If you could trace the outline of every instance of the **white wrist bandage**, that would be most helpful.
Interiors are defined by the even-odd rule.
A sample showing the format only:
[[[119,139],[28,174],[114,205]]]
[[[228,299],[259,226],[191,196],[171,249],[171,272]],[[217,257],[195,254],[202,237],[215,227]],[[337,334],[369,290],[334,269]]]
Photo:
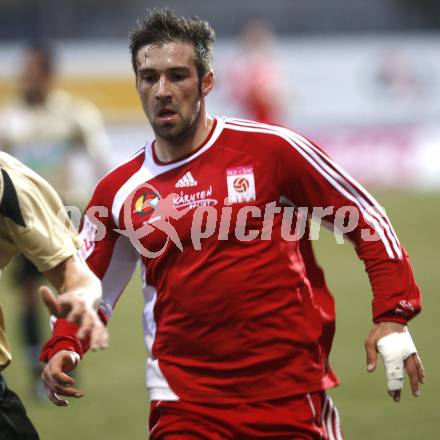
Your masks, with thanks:
[[[413,354],[417,352],[417,351],[410,334],[406,328],[406,332],[394,332],[378,340],[377,344],[377,348],[384,362],[386,373],[388,390],[392,391],[402,389],[403,385],[404,371],[404,360]]]
[[[80,357],[78,353],[71,351],[70,350],[69,354],[71,358],[73,364],[74,363],[76,366],[80,361]]]

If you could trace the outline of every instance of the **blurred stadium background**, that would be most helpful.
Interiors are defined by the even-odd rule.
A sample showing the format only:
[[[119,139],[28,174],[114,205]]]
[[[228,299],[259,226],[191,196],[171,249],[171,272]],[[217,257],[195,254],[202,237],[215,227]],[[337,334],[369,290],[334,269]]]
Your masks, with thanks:
[[[117,0],[0,0],[0,106],[14,94],[21,44],[31,38],[48,38],[54,42],[59,58],[59,85],[96,103],[104,114],[112,145],[109,156],[114,164],[140,147],[151,134],[137,100],[127,44],[128,29],[151,7],[170,6],[178,13],[205,17],[217,31],[215,55],[218,86],[207,102],[212,114],[246,116],[231,94],[231,67],[243,54],[238,33],[246,21],[257,18],[266,21],[274,31],[271,56],[279,71],[280,121],[316,140],[376,195],[386,208],[413,261],[416,277],[424,295],[424,312],[410,326],[426,367],[427,383],[419,400],[410,397],[407,385],[401,403],[397,405],[387,398],[382,368],[374,375],[366,374],[363,343],[370,325],[370,291],[366,276],[350,245],[336,246],[333,235],[323,232],[316,246],[336,298],[338,319],[332,362],[342,381],[342,386],[331,392],[340,411],[346,439],[440,439],[437,404],[440,391],[439,354],[437,346],[440,275],[438,227],[440,208],[440,4],[433,0],[334,0],[330,2],[318,0],[224,0],[220,2],[196,0],[177,1]],[[5,372],[9,385],[21,395],[43,439],[145,439],[148,404],[144,382],[145,351],[142,338],[142,300],[139,277],[133,280],[120,302],[110,326],[112,346],[106,352],[89,355],[82,365],[79,381],[88,394],[66,410],[35,402],[29,393],[28,378],[16,331],[14,288],[6,272],[1,289],[15,355],[14,364]],[[78,156],[79,167],[75,168],[77,182],[87,182],[87,162]],[[83,188],[87,195],[93,182]]]

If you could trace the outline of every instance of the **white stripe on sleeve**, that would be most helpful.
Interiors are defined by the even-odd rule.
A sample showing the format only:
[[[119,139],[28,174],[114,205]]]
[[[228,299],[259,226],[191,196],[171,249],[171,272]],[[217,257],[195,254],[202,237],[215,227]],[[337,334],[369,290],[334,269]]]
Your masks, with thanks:
[[[391,259],[402,259],[402,250],[389,224],[385,221],[386,217],[376,214],[380,209],[379,205],[374,204],[375,210],[371,209],[371,205],[362,197],[350,181],[346,180],[327,164],[323,159],[324,155],[318,156],[315,151],[310,151],[311,149],[307,144],[295,138],[295,133],[287,129],[249,122],[243,123],[242,121],[230,123],[228,119],[225,127],[240,131],[274,134],[284,139],[316,170],[339,192],[359,208],[366,221],[372,226],[378,234],[385,248],[388,255]],[[375,202],[371,195],[371,203]]]

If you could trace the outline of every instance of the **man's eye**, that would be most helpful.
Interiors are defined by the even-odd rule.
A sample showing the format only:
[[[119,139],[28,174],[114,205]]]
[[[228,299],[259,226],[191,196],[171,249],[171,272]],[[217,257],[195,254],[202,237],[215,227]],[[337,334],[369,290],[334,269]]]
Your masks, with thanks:
[[[141,75],[141,79],[144,81],[152,83],[153,82],[156,80],[154,75],[146,74],[148,75]]]
[[[175,81],[181,81],[185,79],[186,77],[186,75],[182,73],[175,73],[172,75],[172,79]]]

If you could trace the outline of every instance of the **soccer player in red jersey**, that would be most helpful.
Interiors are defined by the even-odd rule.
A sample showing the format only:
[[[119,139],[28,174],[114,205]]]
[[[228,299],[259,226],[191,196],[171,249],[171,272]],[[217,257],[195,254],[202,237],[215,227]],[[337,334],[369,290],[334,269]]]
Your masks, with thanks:
[[[273,42],[275,35],[267,21],[251,19],[245,23],[240,34],[240,41],[242,48],[238,56],[226,65],[224,83],[229,99],[236,103],[247,119],[251,119],[260,122],[274,124],[283,120],[283,111],[285,96],[283,87],[284,79],[281,74],[281,67],[272,50]],[[289,95],[289,106],[292,102],[292,97]]]
[[[314,215],[344,233],[352,241],[369,274],[373,292],[373,325],[366,344],[369,371],[375,370],[378,348],[387,366],[389,394],[398,402],[405,368],[409,377],[413,394],[417,396],[424,371],[405,324],[420,311],[420,297],[407,256],[385,214],[370,195],[312,142],[288,128],[242,120],[208,115],[205,100],[213,87],[212,52],[214,33],[204,20],[179,18],[166,9],[152,12],[131,34],[131,50],[137,90],[146,115],[156,136],[125,162],[110,172],[99,182],[89,204],[83,227],[87,263],[103,284],[102,314],[107,320],[137,265],[141,263],[144,286],[144,334],[149,354],[146,377],[151,402],[150,439],[342,439],[338,413],[325,391],[339,383],[328,362],[335,321],[333,300],[301,230],[307,230],[307,217]],[[50,394],[75,395],[71,388],[66,388],[62,374],[70,350],[82,356],[87,348],[74,337],[75,327],[58,319],[53,336],[43,349],[42,359],[48,363],[42,376]]]

